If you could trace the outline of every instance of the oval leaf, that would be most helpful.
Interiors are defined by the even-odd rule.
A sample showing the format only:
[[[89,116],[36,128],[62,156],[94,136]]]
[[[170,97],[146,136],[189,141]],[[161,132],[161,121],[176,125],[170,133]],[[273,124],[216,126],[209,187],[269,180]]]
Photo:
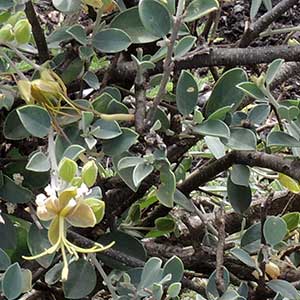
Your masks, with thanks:
[[[127,33],[119,29],[116,29],[111,28],[100,31],[96,34],[93,39],[92,44],[95,48],[102,52],[107,53],[114,53],[122,51],[126,49],[130,46],[131,42],[130,38]]]
[[[168,10],[162,3],[155,0],[143,0],[139,2],[138,10],[140,18],[143,25],[146,29],[148,31],[155,36],[162,37],[167,35],[171,29],[171,18],[170,14]]]
[[[23,125],[27,131],[31,134],[36,137],[42,138],[46,136],[49,132],[51,125],[51,119],[47,110],[39,106],[35,105],[27,105],[17,109],[17,113]]]
[[[270,216],[272,217],[268,217],[264,224],[263,230],[264,236],[268,244],[274,246],[283,240],[287,232],[287,225],[283,219],[279,217],[275,216]]]
[[[181,113],[185,116],[191,113],[194,109],[197,103],[198,97],[198,87],[196,82],[193,76],[187,71],[183,70],[180,75],[177,85],[176,90],[176,101],[177,107],[180,113]]]

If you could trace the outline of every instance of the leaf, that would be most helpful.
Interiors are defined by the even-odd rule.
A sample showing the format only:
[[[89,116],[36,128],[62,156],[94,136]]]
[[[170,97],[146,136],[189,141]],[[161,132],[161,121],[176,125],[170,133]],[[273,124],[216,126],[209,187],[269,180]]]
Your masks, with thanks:
[[[76,162],[68,158],[64,157],[61,161],[58,168],[58,171],[60,178],[67,182],[71,182],[75,176],[78,168]]]
[[[299,183],[292,178],[282,173],[279,173],[279,175],[278,179],[281,184],[290,191],[294,193],[299,193],[300,191],[300,187]]]
[[[255,17],[256,16],[259,9],[262,3],[262,0],[253,0],[251,1],[250,16],[251,20],[253,21]]]
[[[42,252],[51,247],[51,245],[48,239],[48,231],[45,229],[38,229],[34,223],[30,226],[27,239],[27,244],[30,251],[31,255],[36,255]],[[42,267],[46,268],[50,267],[51,264],[55,255],[55,253],[37,259],[37,261]]]
[[[179,190],[177,188],[174,194],[174,202],[186,210],[190,212],[194,212],[195,210],[195,209],[190,199],[189,199]]]
[[[243,82],[239,84],[238,83],[237,88],[238,88],[247,94],[256,99],[261,100],[265,99],[265,95],[264,94],[256,84],[251,82]]]
[[[151,174],[154,168],[153,166],[144,162],[140,162],[142,163],[137,164],[134,169],[133,172],[133,181],[136,187],[138,187],[143,180],[149,175]]]
[[[286,223],[288,231],[292,231],[296,229],[298,227],[300,219],[300,213],[296,212],[290,212],[292,213],[288,213],[283,216],[282,217],[282,218]]]
[[[70,145],[64,152],[62,156],[63,157],[65,157],[75,161],[79,158],[80,154],[82,154],[85,150],[85,148],[80,145]]]
[[[97,241],[103,245],[106,245],[114,241],[116,242],[111,248],[115,250],[123,253],[128,257],[133,257],[142,261],[145,261],[147,256],[143,244],[136,238],[130,235],[120,231],[115,231],[101,235]],[[114,258],[110,257],[103,252],[96,255],[99,257],[103,263],[113,269],[122,270],[127,270],[131,268],[124,263]]]
[[[86,163],[83,165],[81,176],[83,181],[87,186],[88,187],[92,187],[95,183],[97,178],[98,172],[98,168],[96,162],[93,160],[91,160]]]
[[[49,133],[51,125],[51,120],[49,114],[46,109],[36,105],[26,105],[17,109],[17,113],[21,122],[26,130],[31,134],[36,137],[42,138],[46,136]]]
[[[247,76],[246,72],[242,69],[238,68],[234,68],[224,73],[220,78],[215,85],[213,90],[206,104],[205,111],[205,115],[208,116],[220,108],[233,105],[233,110],[237,109],[237,108],[241,103],[244,97],[244,92],[237,88],[237,85],[243,82],[247,81]]]
[[[21,269],[18,263],[15,263],[8,267],[3,276],[2,281],[2,291],[5,296],[8,300],[12,300],[18,298],[21,293],[22,293],[22,289],[23,281]]]
[[[82,60],[78,57],[77,57],[69,64],[64,69],[61,75],[61,77],[65,84],[68,84],[72,82],[82,76],[84,72],[84,64]]]
[[[284,60],[282,59],[276,59],[270,64],[266,73],[265,80],[267,85],[270,85],[278,73],[281,67],[284,62]]]
[[[194,109],[197,103],[198,97],[198,87],[196,82],[193,76],[188,71],[184,70],[183,69],[178,80],[177,86],[176,89],[176,101],[177,107],[180,113],[186,116],[191,113]],[[150,1],[148,0],[143,0],[146,1]]]
[[[280,280],[276,279],[277,280],[272,280],[267,283],[267,286],[271,289],[277,293],[279,293],[284,297],[291,300],[298,300],[299,298],[299,294],[295,287],[290,283],[284,280]]]
[[[263,231],[264,236],[268,244],[272,246],[274,246],[281,242],[285,236],[287,232],[287,225],[283,219],[279,217],[275,216],[271,216],[269,217],[268,217],[264,224]]]
[[[122,51],[126,49],[130,46],[131,42],[131,40],[127,33],[119,29],[111,28],[107,29],[105,29],[97,33],[96,34],[93,39],[92,44],[96,49],[102,52],[107,53],[116,53]]]
[[[4,199],[6,201],[17,204],[18,203],[27,203],[33,199],[33,193],[28,189],[20,185],[17,185],[12,179],[5,175],[3,177],[3,183],[0,190],[0,197]]]
[[[250,129],[242,128],[232,128],[230,129],[231,133],[230,137],[227,142],[226,140],[222,139],[221,140],[225,145],[233,149],[240,150],[255,150],[257,141],[255,134]]]
[[[95,74],[96,73],[90,72],[92,71],[87,71],[82,78],[88,85],[89,86],[95,90],[99,89],[100,87],[99,79],[98,78]]]
[[[151,257],[146,263],[143,269],[140,282],[138,288],[138,290],[151,287],[154,282],[159,282],[162,277],[162,269],[161,271],[162,260],[159,258],[155,257]]]
[[[230,137],[230,130],[226,124],[222,121],[218,120],[207,120],[200,124],[193,127],[193,131],[198,134],[200,134],[206,136],[210,136],[228,138]]]
[[[171,171],[169,166],[163,165],[160,170],[160,179],[161,183],[158,188],[156,192],[156,195],[162,205],[169,207],[173,207],[174,198],[174,194],[176,189],[176,179],[174,173]]]
[[[55,8],[65,13],[69,13],[77,11],[80,9],[81,1],[82,0],[52,0],[52,2]]]
[[[60,280],[61,280],[61,274],[63,266],[63,264],[64,263],[60,262],[56,264],[51,268],[49,269],[45,275],[45,281],[48,285],[52,285],[56,283]]]
[[[40,152],[35,152],[30,158],[25,168],[28,170],[35,172],[45,172],[50,170],[50,163],[48,158],[44,153]]]
[[[115,138],[105,141],[103,141],[103,150],[107,155],[112,156],[119,155],[124,152],[128,150],[132,145],[136,143],[138,135],[137,133],[130,129],[126,128],[125,128],[123,129],[122,130],[122,135],[119,136]]]
[[[248,266],[253,267],[251,268],[256,268],[256,264],[255,262],[247,252],[242,249],[238,248],[233,248],[235,249],[230,250],[230,253],[238,259]]]
[[[118,170],[120,170],[131,167],[134,167],[139,164],[144,162],[144,159],[140,157],[124,157],[120,159],[118,163]]]
[[[206,293],[207,297],[209,300],[213,300],[219,297],[219,293],[216,284],[216,270],[210,275],[206,288]],[[226,291],[230,283],[230,276],[228,270],[224,267],[223,271],[224,285],[225,291]]]
[[[120,29],[127,33],[133,43],[138,44],[142,43],[147,43],[152,42],[159,39],[159,37],[155,36],[146,30],[141,21],[139,14],[138,7],[133,7],[123,11],[115,17],[112,21],[110,25],[112,29],[113,28]]]
[[[197,39],[196,37],[190,36],[186,36],[179,40],[179,41],[175,47],[174,50],[174,59],[177,59],[183,56],[190,51],[194,44]]]
[[[221,142],[219,138],[210,136],[206,136],[205,135],[204,140],[208,148],[215,158],[218,159],[224,156],[226,151],[225,152],[225,147],[223,143]]]
[[[271,131],[267,137],[267,147],[274,146],[294,147],[300,147],[300,142],[296,139],[290,135],[284,132],[278,131]]]
[[[86,45],[87,43],[87,38],[85,30],[83,26],[78,24],[76,24],[67,29],[66,32],[70,34],[76,41],[83,45]]]
[[[163,37],[167,35],[171,29],[171,18],[170,14],[168,10],[162,3],[155,0],[140,0],[139,3],[138,8],[140,19],[142,23],[146,30],[155,36],[159,37]]]
[[[252,199],[251,190],[249,186],[236,185],[231,181],[230,177],[228,177],[227,184],[227,191],[228,199],[230,203],[235,211],[242,214],[247,210],[251,203]]]
[[[251,254],[257,252],[257,251],[260,247],[261,231],[261,225],[260,223],[256,223],[249,227],[243,235],[241,241],[241,247],[245,250]]]
[[[30,133],[26,130],[19,118],[17,112],[16,108],[15,110],[10,111],[6,118],[3,125],[3,133],[5,138],[11,140],[18,140],[29,137]]]
[[[181,260],[181,259],[176,256],[172,256],[165,264],[163,270],[163,276],[164,278],[167,274],[171,274],[172,276],[172,277],[169,283],[171,284],[176,282],[180,282],[182,279],[184,271],[184,266]]]
[[[157,230],[165,232],[171,232],[175,230],[176,224],[174,220],[172,218],[168,217],[160,217],[155,220],[155,225],[157,229]]]
[[[92,126],[92,134],[96,137],[100,139],[104,139],[104,140],[108,139],[112,139],[122,135],[122,131],[119,125],[116,121],[108,121],[100,119],[99,118]],[[95,130],[98,126],[99,130]]]
[[[10,258],[4,250],[0,248],[0,271],[4,271],[8,268],[11,263],[11,259]]]
[[[88,295],[92,292],[96,285],[97,278],[96,273],[94,267],[86,260],[81,258],[78,260],[72,262],[69,266],[69,275],[67,280],[63,284],[63,288],[65,297],[73,299],[80,299]]]
[[[173,298],[178,296],[180,292],[181,288],[181,283],[179,282],[175,282],[171,284],[170,284],[167,290],[167,294],[171,297]]]
[[[250,172],[248,167],[243,165],[234,164],[230,173],[230,178],[233,183],[237,185],[246,186],[246,187],[249,186],[249,182]]]
[[[267,118],[270,112],[270,105],[266,104],[261,104],[254,106],[252,110],[250,112],[248,117],[249,121],[253,124],[262,124]]]
[[[219,4],[217,0],[193,0],[193,1],[189,3],[188,8],[187,6],[185,15],[184,19],[184,22],[191,22],[196,20],[218,9],[219,8]]]

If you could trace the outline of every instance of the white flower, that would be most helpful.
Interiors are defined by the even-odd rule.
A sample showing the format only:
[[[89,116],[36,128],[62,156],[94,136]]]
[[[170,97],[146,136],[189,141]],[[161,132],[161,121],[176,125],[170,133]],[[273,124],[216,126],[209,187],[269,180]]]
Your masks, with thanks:
[[[77,190],[77,196],[79,197],[83,196],[89,192],[89,188],[83,183],[81,185]]]

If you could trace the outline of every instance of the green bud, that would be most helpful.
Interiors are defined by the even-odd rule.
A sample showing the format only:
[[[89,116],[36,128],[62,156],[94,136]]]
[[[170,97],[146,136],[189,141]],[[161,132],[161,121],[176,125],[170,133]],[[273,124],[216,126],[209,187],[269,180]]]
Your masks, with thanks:
[[[76,174],[78,168],[76,162],[70,159],[65,157],[66,158],[63,158],[59,165],[58,169],[60,178],[66,181],[67,182],[72,182]]]
[[[31,37],[31,25],[27,19],[21,19],[16,23],[14,27],[15,39],[16,40],[18,44],[25,44],[29,42]]]
[[[96,161],[91,160],[84,165],[82,169],[82,178],[84,183],[89,187],[93,186],[95,183],[97,178],[98,168],[95,162]]]
[[[93,198],[89,198],[85,200],[85,203],[93,210],[96,220],[97,224],[98,223],[103,219],[105,212],[105,202],[99,199]]]
[[[14,39],[14,35],[12,30],[12,26],[9,24],[7,24],[3,26],[0,30],[0,43],[3,42],[9,42],[13,40]]]
[[[18,12],[9,17],[9,20],[8,18],[7,23],[12,25],[13,27],[20,19],[24,18],[25,15],[23,11],[18,11]]]

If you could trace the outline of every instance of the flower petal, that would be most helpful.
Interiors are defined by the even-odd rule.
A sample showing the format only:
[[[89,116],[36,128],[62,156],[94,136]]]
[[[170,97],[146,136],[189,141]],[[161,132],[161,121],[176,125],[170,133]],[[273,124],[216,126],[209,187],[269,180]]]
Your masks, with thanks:
[[[59,195],[59,203],[60,209],[62,209],[66,206],[68,205],[69,201],[77,195],[77,189],[76,187],[72,187],[67,189],[66,189],[62,191]]]
[[[73,212],[66,217],[66,219],[72,226],[79,227],[91,227],[95,226],[96,222],[96,218],[93,211],[87,204],[81,203],[80,203]]]
[[[58,241],[59,237],[59,229],[60,231],[59,224],[59,218],[57,215],[52,221],[49,228],[48,233],[48,238],[51,244],[53,245]]]
[[[37,209],[37,215],[40,220],[44,221],[48,221],[54,218],[56,214],[51,211],[47,209],[45,205],[41,205],[43,206],[38,206]]]

